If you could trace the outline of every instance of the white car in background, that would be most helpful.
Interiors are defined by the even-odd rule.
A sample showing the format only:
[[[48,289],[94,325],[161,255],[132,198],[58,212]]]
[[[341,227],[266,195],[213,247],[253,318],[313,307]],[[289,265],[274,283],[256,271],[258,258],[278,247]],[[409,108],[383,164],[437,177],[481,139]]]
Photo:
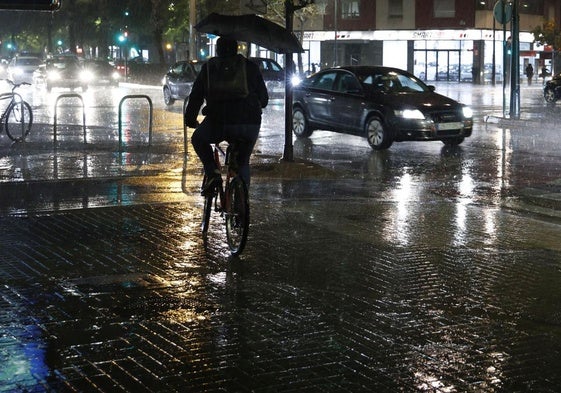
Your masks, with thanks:
[[[15,83],[19,83],[23,82],[32,83],[33,81],[33,74],[35,70],[37,70],[42,63],[42,61],[39,57],[31,56],[19,56],[12,58],[7,67],[7,77]]]

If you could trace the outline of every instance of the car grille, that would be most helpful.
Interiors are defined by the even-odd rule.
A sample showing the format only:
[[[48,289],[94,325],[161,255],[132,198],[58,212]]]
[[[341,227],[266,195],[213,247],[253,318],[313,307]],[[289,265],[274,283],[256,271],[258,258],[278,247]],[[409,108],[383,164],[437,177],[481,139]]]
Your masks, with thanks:
[[[430,115],[432,119],[435,123],[442,123],[459,122],[463,121],[463,120],[459,113],[455,111],[443,111],[439,112],[436,112],[430,113]]]

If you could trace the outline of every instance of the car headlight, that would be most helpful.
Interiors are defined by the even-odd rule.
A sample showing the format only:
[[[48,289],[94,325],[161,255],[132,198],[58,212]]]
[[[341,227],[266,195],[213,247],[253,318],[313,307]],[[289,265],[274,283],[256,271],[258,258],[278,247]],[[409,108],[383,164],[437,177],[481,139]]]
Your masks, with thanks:
[[[401,117],[405,119],[424,120],[425,118],[424,114],[419,110],[417,109],[403,109],[405,110],[400,110],[396,111],[396,115]]]
[[[465,118],[471,119],[473,116],[473,111],[470,107],[464,106],[463,108],[462,106],[462,111]]]
[[[13,70],[13,74],[16,75],[22,75],[24,73],[23,69],[19,68],[14,68]]]
[[[302,79],[297,75],[292,75],[291,80],[292,87],[293,86],[299,86],[302,81]]]
[[[50,80],[54,81],[62,79],[61,78],[61,76],[59,72],[57,71],[49,71],[47,74],[47,78]]]
[[[80,72],[80,80],[84,82],[89,82],[93,80],[94,78],[94,76],[92,72],[88,70],[84,70]]]
[[[113,80],[119,80],[121,76],[116,70],[115,72],[113,72],[111,76]]]

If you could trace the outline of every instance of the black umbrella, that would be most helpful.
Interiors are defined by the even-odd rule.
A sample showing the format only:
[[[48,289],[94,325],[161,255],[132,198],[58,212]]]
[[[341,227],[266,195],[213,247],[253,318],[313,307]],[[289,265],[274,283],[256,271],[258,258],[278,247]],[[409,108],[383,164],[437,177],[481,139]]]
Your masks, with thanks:
[[[195,28],[200,32],[213,34],[219,36],[230,38],[238,41],[249,42],[256,44],[262,47],[278,53],[295,53],[304,52],[303,48],[294,34],[282,26],[254,14],[236,15],[224,15],[216,13],[212,13],[195,25]]]

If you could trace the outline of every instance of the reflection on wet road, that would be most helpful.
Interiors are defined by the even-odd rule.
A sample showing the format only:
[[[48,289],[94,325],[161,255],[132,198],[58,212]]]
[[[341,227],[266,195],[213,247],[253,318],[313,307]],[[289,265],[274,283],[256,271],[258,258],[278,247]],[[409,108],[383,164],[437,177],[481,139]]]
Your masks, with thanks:
[[[191,154],[184,163],[180,111],[158,109],[155,143],[148,156],[136,126],[130,126],[131,141],[123,155],[116,152],[114,141],[92,131],[91,138],[98,143],[85,149],[69,135],[57,152],[37,139],[29,142],[34,155],[25,162],[26,150],[2,150],[0,165],[2,193],[0,221],[0,272],[2,276],[0,326],[0,391],[46,390],[61,391],[349,391],[354,392],[437,391],[441,392],[556,391],[561,384],[559,366],[561,313],[561,227],[557,219],[505,208],[505,201],[517,197],[524,188],[555,181],[561,164],[554,130],[545,127],[507,128],[478,121],[473,136],[458,149],[450,149],[437,142],[395,144],[386,152],[372,152],[362,138],[315,131],[311,139],[294,141],[296,163],[278,163],[284,136],[276,108],[267,112],[256,153],[251,190],[251,225],[249,242],[241,259],[229,259],[221,220],[215,217],[207,244],[200,238],[200,166]],[[138,119],[132,110],[127,124]]]

